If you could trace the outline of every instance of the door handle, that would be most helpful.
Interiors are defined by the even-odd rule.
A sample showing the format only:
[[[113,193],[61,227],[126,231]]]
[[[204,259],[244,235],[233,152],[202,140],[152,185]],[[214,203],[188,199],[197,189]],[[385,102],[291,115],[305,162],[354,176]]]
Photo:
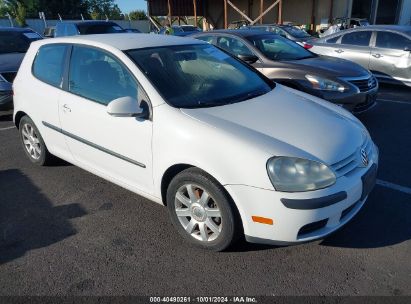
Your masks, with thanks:
[[[380,54],[372,54],[372,56],[378,59],[379,58],[384,57]]]
[[[71,108],[67,106],[69,105],[65,104],[63,106],[63,111],[66,112],[71,112]]]
[[[339,50],[336,50],[334,51],[340,54],[344,52],[342,49],[337,49]]]

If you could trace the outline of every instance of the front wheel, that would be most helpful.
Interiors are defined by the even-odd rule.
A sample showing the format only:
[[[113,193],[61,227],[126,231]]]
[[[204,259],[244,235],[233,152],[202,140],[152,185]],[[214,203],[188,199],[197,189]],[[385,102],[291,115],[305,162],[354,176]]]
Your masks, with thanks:
[[[172,221],[178,231],[187,241],[199,247],[216,251],[222,251],[231,245],[238,238],[238,225],[237,216],[230,200],[223,187],[213,178],[203,171],[196,168],[191,168],[181,172],[173,179],[168,188],[167,195],[167,204]]]

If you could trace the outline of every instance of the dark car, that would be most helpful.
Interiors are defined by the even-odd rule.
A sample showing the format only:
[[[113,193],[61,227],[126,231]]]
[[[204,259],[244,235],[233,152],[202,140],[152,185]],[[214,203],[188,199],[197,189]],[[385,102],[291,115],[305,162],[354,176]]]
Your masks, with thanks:
[[[170,32],[168,29],[169,28],[163,28],[157,33],[161,34],[172,34],[172,35],[176,36],[180,36],[182,37],[194,34],[195,33],[201,32],[201,29],[192,25],[174,25],[173,24],[171,33]]]
[[[12,106],[12,84],[22,61],[32,41],[39,40],[43,38],[37,33],[29,29],[13,28],[0,28],[0,109],[5,109]]]
[[[69,22],[63,21],[65,22],[60,22],[56,24],[55,37],[71,36],[80,35],[98,34],[119,33],[123,33],[126,31],[122,27],[117,24],[113,22],[107,21],[81,21]]]
[[[130,33],[141,33],[141,31],[137,29],[129,28],[125,29],[125,32]]]
[[[263,25],[248,26],[247,28],[255,30],[261,30],[270,32],[281,36],[296,42],[298,43],[307,49],[309,49],[313,46],[309,43],[314,37],[309,34],[305,31],[290,25],[267,24]]]
[[[213,44],[245,61],[253,66],[269,78],[277,82],[290,87],[322,98],[339,105],[355,113],[359,113],[371,108],[375,103],[378,87],[378,81],[369,71],[359,65],[346,60],[316,55],[297,44],[283,37],[267,32],[251,30],[223,30],[200,33],[192,37],[203,40]]]

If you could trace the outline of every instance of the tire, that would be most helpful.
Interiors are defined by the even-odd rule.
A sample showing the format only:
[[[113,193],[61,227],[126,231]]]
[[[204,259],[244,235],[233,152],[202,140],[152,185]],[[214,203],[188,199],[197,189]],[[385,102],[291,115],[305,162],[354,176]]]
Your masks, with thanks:
[[[173,224],[181,236],[191,244],[201,248],[216,251],[222,251],[226,249],[236,241],[240,235],[239,229],[240,225],[239,216],[224,188],[211,176],[205,172],[197,168],[189,168],[178,174],[171,182],[167,190],[167,205],[170,215]]]
[[[50,154],[39,131],[32,120],[27,116],[23,116],[20,121],[19,126],[20,139],[25,153],[32,163],[40,166],[44,166],[52,163],[54,159],[53,155]]]

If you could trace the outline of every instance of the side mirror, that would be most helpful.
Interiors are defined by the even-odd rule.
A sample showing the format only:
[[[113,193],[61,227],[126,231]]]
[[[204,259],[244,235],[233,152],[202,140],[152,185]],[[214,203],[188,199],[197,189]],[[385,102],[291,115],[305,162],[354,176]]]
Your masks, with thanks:
[[[254,55],[249,55],[239,54],[237,57],[243,61],[249,64],[251,64],[255,63],[258,59],[258,57]]]
[[[405,47],[404,50],[404,51],[411,52],[411,45],[409,45]]]
[[[128,96],[124,97],[121,97],[114,100],[109,103],[107,107],[107,113],[115,117],[135,117],[144,119],[148,118],[149,114],[148,107],[144,107],[143,105],[139,105],[138,101],[135,98]]]

